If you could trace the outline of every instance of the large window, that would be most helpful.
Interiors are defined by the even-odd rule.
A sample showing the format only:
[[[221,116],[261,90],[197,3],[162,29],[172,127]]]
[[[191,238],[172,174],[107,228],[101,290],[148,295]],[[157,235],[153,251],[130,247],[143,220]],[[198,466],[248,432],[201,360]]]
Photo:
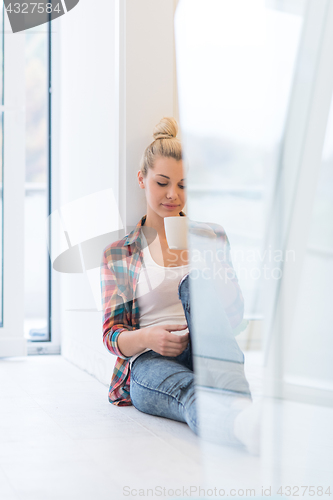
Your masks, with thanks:
[[[176,21],[177,68],[179,81],[180,115],[186,156],[189,164],[188,185],[188,212],[191,219],[219,223],[225,228],[231,244],[233,260],[245,298],[246,314],[249,319],[263,315],[264,345],[259,353],[245,349],[245,370],[250,379],[253,398],[263,395],[262,462],[246,462],[236,453],[205,447],[206,481],[215,481],[219,471],[224,469],[223,488],[235,482],[234,469],[243,470],[238,476],[241,486],[253,484],[323,484],[329,476],[326,465],[331,459],[325,447],[330,430],[330,414],[333,400],[332,337],[330,307],[333,271],[333,236],[332,227],[333,205],[332,135],[333,127],[333,68],[331,64],[333,49],[333,5],[331,0],[308,1],[294,0],[211,0],[204,5],[198,0],[181,0]],[[216,436],[224,421],[223,404],[235,378],[228,377],[237,366],[231,329],[225,318],[229,303],[224,308],[223,280],[204,279],[215,263],[206,249],[216,256],[214,237],[201,231],[201,240],[192,231],[189,247],[205,257],[205,251],[213,265],[204,267],[198,279],[191,280],[191,301],[193,308],[194,354],[198,408],[201,422],[208,422],[213,409],[220,418],[216,419]],[[240,393],[240,385],[232,389]]]
[[[51,311],[50,302],[50,263],[47,244],[49,229],[46,225],[50,211],[50,151],[51,128],[50,123],[51,80],[50,70],[51,36],[48,24],[19,33],[12,33],[8,16],[1,1],[0,74],[0,98],[1,102],[0,137],[1,184],[0,219],[0,255],[1,259],[0,274],[0,356],[24,355],[28,352],[42,352],[42,348],[37,342],[52,342],[50,324]]]
[[[46,243],[45,222],[49,214],[49,159],[50,141],[49,118],[49,99],[51,87],[50,80],[50,41],[49,24],[30,29],[25,32],[25,76],[26,98],[26,136],[25,213],[25,252],[24,256],[25,274],[25,335],[27,339],[34,341],[50,341],[49,306],[50,285],[49,280],[49,260]]]
[[[178,25],[177,36],[180,111],[182,128],[189,164],[188,201],[188,214],[191,219],[206,222],[216,222],[224,227],[230,240],[233,260],[245,299],[245,316],[250,319],[262,318],[263,309],[260,299],[260,294],[265,256],[262,250],[267,222],[266,215],[267,197],[275,177],[282,147],[284,128],[303,22],[303,12],[307,2],[295,2],[292,9],[283,8],[283,2],[273,2],[264,10],[261,2],[210,2],[204,5],[199,1],[185,0],[179,5],[177,21]]]

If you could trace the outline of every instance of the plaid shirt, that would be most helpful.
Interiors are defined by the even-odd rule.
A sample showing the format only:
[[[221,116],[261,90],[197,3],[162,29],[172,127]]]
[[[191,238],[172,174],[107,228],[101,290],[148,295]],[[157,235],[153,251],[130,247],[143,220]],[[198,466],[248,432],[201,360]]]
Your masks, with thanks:
[[[141,228],[147,219],[145,215],[139,222],[134,230],[122,239],[107,246],[104,250],[101,266],[101,289],[103,312],[103,342],[108,351],[117,356],[109,390],[109,399],[110,403],[121,406],[132,405],[130,394],[130,362],[131,356],[126,357],[119,350],[117,340],[121,332],[125,330],[132,331],[140,328],[140,314],[138,301],[135,297],[135,292],[142,266],[143,256],[141,241]],[[232,327],[236,326],[242,321],[244,307],[242,294],[231,262],[229,241],[222,227],[216,224],[204,224],[190,222],[190,227],[204,228],[215,233],[219,246],[226,255],[224,268],[234,271],[230,274],[229,282],[233,288],[235,299],[225,310]],[[182,211],[179,215],[185,215]]]

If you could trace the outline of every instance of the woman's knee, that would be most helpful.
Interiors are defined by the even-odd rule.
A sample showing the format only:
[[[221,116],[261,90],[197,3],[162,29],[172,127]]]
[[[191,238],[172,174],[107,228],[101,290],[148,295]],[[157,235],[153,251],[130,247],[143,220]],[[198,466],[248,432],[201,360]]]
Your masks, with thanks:
[[[186,370],[176,373],[170,374],[162,381],[154,387],[148,387],[141,381],[131,377],[130,388],[130,392],[132,403],[138,410],[149,414],[163,416],[186,422],[183,413],[188,411],[194,403],[195,397],[194,377],[192,372]]]
[[[147,405],[149,398],[147,398],[147,388],[143,387],[141,384],[137,383],[134,379],[133,374],[131,374],[130,387],[130,394],[131,400],[136,409],[137,409],[143,412],[147,413]]]
[[[195,399],[195,391],[194,376],[193,372],[185,372],[182,377],[179,377],[174,384],[172,391],[173,395],[177,400],[179,402],[185,406],[192,404]]]

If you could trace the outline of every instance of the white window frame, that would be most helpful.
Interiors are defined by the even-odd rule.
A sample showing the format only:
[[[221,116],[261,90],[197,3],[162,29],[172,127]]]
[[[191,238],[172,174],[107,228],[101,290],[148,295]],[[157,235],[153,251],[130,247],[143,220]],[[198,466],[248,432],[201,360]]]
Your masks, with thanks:
[[[285,262],[281,281],[274,290],[270,282],[266,291],[273,309],[265,325],[266,353],[266,361],[269,375],[266,380],[265,392],[267,396],[294,400],[308,403],[333,404],[333,391],[290,383],[286,374],[285,362],[289,347],[289,341],[292,331],[308,238],[309,226],[308,222],[311,218],[320,171],[322,155],[333,88],[333,67],[331,63],[333,51],[333,3],[329,0],[319,0],[315,3],[309,2],[304,24],[302,40],[295,74],[294,85],[285,132],[281,175],[272,205],[273,209],[270,219],[272,231],[270,235],[271,244],[278,242],[282,250],[293,249],[296,256],[295,262]]]
[[[3,257],[4,261],[3,288],[3,327],[0,327],[0,357],[23,356],[30,354],[60,354],[60,324],[55,319],[59,313],[59,282],[58,273],[51,272],[51,341],[28,341],[24,336],[24,215],[25,191],[25,32],[12,33],[8,17],[5,12],[4,19],[4,105],[0,110],[4,115],[4,184],[3,188],[4,232],[4,238]],[[51,48],[52,75],[58,75],[53,87],[51,109],[58,110],[58,84],[59,76],[57,71],[58,63],[58,37],[53,34]],[[51,165],[58,165],[57,113],[52,113],[52,132]],[[57,168],[52,168],[51,193],[52,207],[57,205],[58,195],[58,189]],[[45,31],[47,26],[40,28]],[[47,238],[44,245],[47,247]]]
[[[25,356],[27,352],[27,342],[24,336],[24,203],[25,181],[25,112],[24,37],[19,34],[12,34],[7,14],[4,14],[4,105],[1,110],[4,115],[4,171],[3,200],[4,222],[3,233],[4,237],[3,246],[3,325],[0,329],[0,357],[17,356]]]
[[[54,20],[51,24],[51,87],[50,91],[51,137],[51,153],[50,157],[51,165],[51,179],[49,179],[51,186],[51,213],[58,209],[60,202],[60,173],[59,158],[60,142],[59,138],[60,116],[60,83],[61,79],[59,58],[60,54],[60,30],[58,20]],[[60,302],[61,294],[61,283],[60,274],[53,270],[53,262],[51,261],[50,285],[51,295],[50,300],[51,308],[50,331],[50,341],[28,341],[28,355],[46,354],[61,354],[61,306]],[[49,249],[52,244],[48,238],[48,225],[52,219],[52,217],[45,220],[45,227],[46,235],[45,244]]]

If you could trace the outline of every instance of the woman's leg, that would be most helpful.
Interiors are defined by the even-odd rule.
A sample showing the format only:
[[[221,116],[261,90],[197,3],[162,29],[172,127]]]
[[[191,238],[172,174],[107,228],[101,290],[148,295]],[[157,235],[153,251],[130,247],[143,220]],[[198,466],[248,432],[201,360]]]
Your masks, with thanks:
[[[189,345],[179,356],[175,357],[162,356],[154,351],[147,351],[134,360],[131,370],[130,390],[130,394],[133,405],[139,410],[145,413],[168,418],[187,423],[194,432],[198,434],[197,414],[196,412],[194,378],[193,371],[189,368],[190,362]]]
[[[248,430],[243,421],[248,419],[248,409],[252,406],[250,389],[244,373],[244,356],[237,343],[225,314],[221,309],[221,304],[218,298],[206,284],[205,291],[206,296],[202,298],[201,305],[206,313],[205,304],[209,303],[210,313],[207,321],[202,323],[202,314],[197,318],[201,322],[200,327],[201,337],[193,339],[193,321],[191,321],[190,286],[190,275],[186,275],[180,282],[178,291],[183,307],[190,333],[190,346],[192,352],[193,340],[197,350],[193,362],[191,353],[191,362],[195,364],[196,389],[198,420],[200,417],[200,436],[207,440],[222,444],[238,445],[245,444],[250,451],[256,448],[255,440],[248,436],[246,440],[241,439],[242,431],[241,424]],[[234,427],[237,421],[237,429]]]
[[[230,394],[217,395],[213,400],[205,400],[205,394],[199,393],[201,408],[200,415],[204,418],[199,427],[197,407],[198,401],[194,381],[194,374],[186,365],[190,359],[188,347],[179,357],[165,357],[153,351],[148,351],[136,358],[132,365],[131,371],[130,392],[132,403],[138,410],[149,414],[163,417],[187,423],[195,434],[211,442],[240,447],[244,446],[234,434],[234,422],[242,407],[239,404],[239,397],[236,401]],[[178,361],[181,356],[184,363]]]
[[[221,373],[220,366],[212,367],[212,360],[207,357],[206,376],[211,376],[212,383],[208,388],[214,387],[220,390],[214,395],[207,393],[205,385],[199,383],[197,393],[195,388],[192,359],[191,345],[190,341],[187,347],[178,357],[165,357],[153,351],[144,352],[133,362],[131,370],[130,395],[133,405],[142,412],[187,423],[194,432],[204,438],[215,443],[243,446],[240,440],[234,435],[234,421],[244,407],[244,402],[249,404],[250,396],[248,386],[243,369],[243,354],[238,352],[236,348],[232,349],[240,358],[236,364],[236,371],[225,360],[221,360],[223,368]],[[179,289],[179,296],[182,301],[190,333],[192,327],[191,323],[188,275],[181,283]],[[200,402],[200,413],[202,420],[199,434],[198,395]],[[230,389],[230,380],[232,388],[235,386],[242,391],[234,391]],[[201,378],[196,372],[196,380]]]

